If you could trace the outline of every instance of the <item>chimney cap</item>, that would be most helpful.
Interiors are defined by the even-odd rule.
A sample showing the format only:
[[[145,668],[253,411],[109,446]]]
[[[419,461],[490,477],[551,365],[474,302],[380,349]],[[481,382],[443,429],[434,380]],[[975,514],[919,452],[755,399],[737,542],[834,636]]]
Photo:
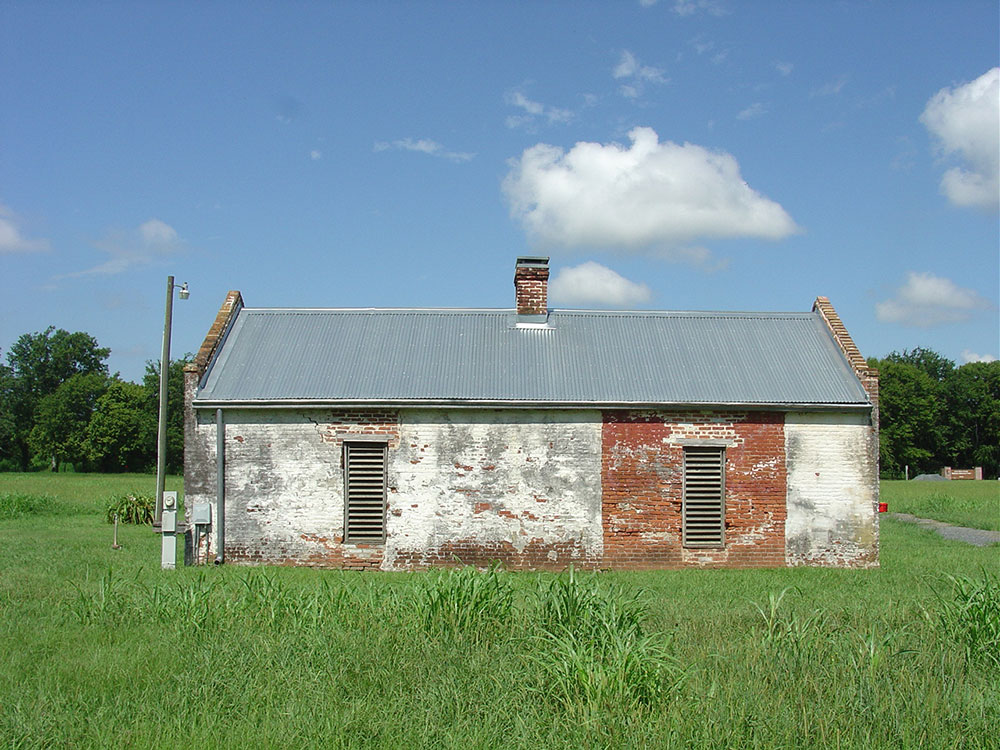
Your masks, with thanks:
[[[521,256],[517,258],[516,265],[518,267],[528,266],[535,267],[548,267],[549,256]]]

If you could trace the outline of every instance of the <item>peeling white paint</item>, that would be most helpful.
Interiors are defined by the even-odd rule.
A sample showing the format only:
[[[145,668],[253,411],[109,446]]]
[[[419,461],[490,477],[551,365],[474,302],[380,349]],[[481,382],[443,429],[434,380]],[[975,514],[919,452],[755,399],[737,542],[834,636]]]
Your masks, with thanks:
[[[382,568],[393,569],[402,554],[405,568],[451,545],[507,546],[519,553],[534,545],[552,563],[567,553],[571,559],[599,561],[604,550],[601,517],[601,414],[595,411],[487,410],[405,410],[399,414],[399,439],[390,441],[387,470],[387,537],[382,554]],[[310,561],[339,546],[344,520],[344,485],[340,438],[352,436],[349,426],[331,424],[330,410],[232,410],[226,412],[226,546],[270,559]],[[214,472],[215,421],[201,416],[188,439],[199,445],[203,474]],[[188,502],[216,503],[214,483],[188,495]],[[210,545],[201,551],[202,562],[214,555],[219,541],[214,527]]]
[[[786,562],[791,565],[877,566],[878,540],[878,516],[877,438],[866,415],[826,413],[797,413],[786,415],[785,430],[787,479]]]
[[[244,410],[226,410],[226,549],[245,550],[251,559],[314,562],[335,559],[341,549],[392,570],[447,561],[450,548],[475,547],[533,554],[542,564],[601,563],[604,552],[602,513],[602,414],[596,410],[507,410],[403,409],[388,438],[387,538],[384,547],[368,550],[340,544],[344,522],[342,442],[365,431],[328,409]],[[796,413],[785,415],[785,465],[787,472],[785,558],[788,565],[813,564],[847,566],[878,565],[877,437],[865,415]],[[209,502],[215,519],[215,414],[203,412],[189,415],[186,443],[186,503]],[[673,427],[664,442],[680,443],[713,429],[712,439],[743,443],[732,428],[721,424],[733,416],[709,416]],[[735,544],[719,551],[680,550],[684,562],[724,564]],[[765,541],[774,529],[767,523],[742,535],[738,547]],[[745,474],[753,477],[776,471],[779,456],[759,459]],[[219,540],[215,526],[198,554],[202,563],[214,557]],[[646,535],[641,540],[680,546],[677,534]],[[611,447],[610,464],[642,449]],[[607,532],[620,530],[612,517]]]
[[[598,561],[603,553],[602,508],[600,469],[602,420],[598,411],[513,410],[412,410],[401,413],[400,448],[390,459],[391,482],[397,491],[390,502],[401,514],[390,514],[384,568],[394,568],[397,558],[424,560],[450,544],[474,541],[489,545],[509,545],[519,553],[531,546],[570,548],[577,558]]]

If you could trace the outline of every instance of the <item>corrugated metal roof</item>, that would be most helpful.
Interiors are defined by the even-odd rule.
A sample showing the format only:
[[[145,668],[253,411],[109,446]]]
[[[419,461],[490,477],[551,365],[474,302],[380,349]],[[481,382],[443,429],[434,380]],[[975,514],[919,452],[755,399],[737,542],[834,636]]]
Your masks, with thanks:
[[[519,326],[512,310],[300,309],[242,308],[196,396],[196,403],[265,402],[290,400],[428,402],[470,401],[575,404],[866,404],[869,399],[818,315],[813,313],[746,313],[551,311],[547,327]]]

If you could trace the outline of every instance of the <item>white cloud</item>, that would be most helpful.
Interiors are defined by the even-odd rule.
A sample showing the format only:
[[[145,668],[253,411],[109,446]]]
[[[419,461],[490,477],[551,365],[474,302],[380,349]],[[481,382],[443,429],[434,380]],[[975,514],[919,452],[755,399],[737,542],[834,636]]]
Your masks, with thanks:
[[[672,11],[679,16],[684,17],[690,17],[700,12],[704,12],[715,17],[720,17],[728,14],[728,12],[719,0],[675,0]]]
[[[847,76],[843,75],[836,79],[814,89],[810,93],[811,97],[829,96],[838,95],[847,83]]]
[[[158,219],[153,218],[139,226],[138,232],[143,246],[149,248],[175,248],[179,240],[177,233],[172,227]]]
[[[310,159],[314,161],[322,160],[322,151],[314,149],[310,151]]]
[[[537,119],[544,119],[551,124],[566,123],[573,119],[574,114],[571,110],[553,107],[528,99],[521,91],[514,90],[509,92],[505,95],[505,101],[509,106],[513,106],[522,110],[522,114],[508,116],[505,122],[508,128],[515,128],[534,124]]]
[[[762,102],[756,102],[737,113],[737,119],[742,120],[748,120],[757,118],[767,113],[767,108]]]
[[[0,254],[20,252],[30,252],[47,250],[49,246],[48,241],[43,239],[29,239],[24,237],[20,229],[18,217],[5,204],[0,204]]]
[[[645,81],[660,83],[667,82],[663,74],[663,70],[649,66],[641,65],[636,57],[629,50],[624,50],[620,60],[613,72],[613,77],[617,79],[635,77]]]
[[[456,162],[466,162],[471,160],[475,157],[475,153],[456,152],[445,149],[441,144],[429,139],[419,139],[405,138],[387,142],[378,142],[374,144],[373,150],[377,152],[389,150],[401,150],[422,153]]]
[[[693,47],[699,56],[711,51],[715,46],[715,42],[710,40],[705,39],[703,35],[699,35],[693,39],[688,43]]]
[[[968,320],[975,312],[989,306],[975,291],[959,287],[952,280],[927,273],[909,271],[905,283],[897,289],[894,298],[876,304],[876,316],[879,321],[918,327],[925,327]]]
[[[631,281],[608,268],[591,260],[577,266],[562,268],[550,284],[550,290],[553,301],[569,306],[593,305],[611,307],[629,307],[649,301],[652,295],[648,285]]]
[[[568,151],[542,142],[524,151],[520,158],[514,160],[502,186],[511,207],[512,216],[522,222],[527,232],[543,244],[571,247],[603,247],[656,251],[685,245],[697,238],[755,237],[778,240],[798,230],[794,222],[780,205],[766,198],[744,183],[734,156],[687,143],[659,142],[656,132],[645,126],[630,131],[631,146],[581,142]]]
[[[698,56],[703,56],[714,51],[709,60],[716,65],[720,65],[728,59],[729,49],[717,49],[716,42],[708,38],[703,34],[699,34],[688,41],[688,45],[693,48]]]
[[[942,153],[960,157],[968,168],[953,167],[944,174],[941,183],[941,190],[954,205],[975,207],[996,211],[1000,205],[1000,110],[1000,68],[993,68],[975,80],[951,89],[942,89],[929,100],[919,120],[939,139]]]
[[[60,275],[54,278],[76,277],[90,275],[110,275],[120,273],[133,267],[149,265],[157,260],[175,255],[184,249],[184,244],[173,227],[158,219],[152,218],[136,228],[129,230],[111,230],[99,241],[93,244],[110,257],[105,262],[89,269]]]
[[[979,354],[965,348],[961,353],[964,365],[965,364],[977,362],[988,363],[997,361],[997,357],[990,354]]]
[[[663,84],[668,82],[662,69],[650,66],[642,65],[632,52],[624,50],[618,63],[611,73],[615,79],[624,81],[619,90],[626,98],[636,98],[642,95],[646,83]]]
[[[521,108],[530,115],[534,116],[541,115],[544,111],[544,106],[540,103],[527,99],[522,92],[514,91],[507,94],[505,98],[507,103]]]
[[[790,75],[794,68],[794,65],[790,62],[778,61],[773,64],[775,68],[782,76],[786,76]]]

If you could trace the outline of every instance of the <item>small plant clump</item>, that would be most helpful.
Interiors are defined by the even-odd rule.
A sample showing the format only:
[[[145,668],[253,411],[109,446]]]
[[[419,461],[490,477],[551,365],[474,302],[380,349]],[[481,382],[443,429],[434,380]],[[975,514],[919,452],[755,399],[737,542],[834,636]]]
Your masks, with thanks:
[[[106,521],[113,524],[116,514],[120,523],[141,525],[146,524],[152,524],[155,506],[155,499],[151,496],[135,492],[126,493],[112,496],[108,504],[106,512]]]
[[[510,619],[513,606],[513,589],[509,581],[500,574],[499,568],[495,566],[482,573],[471,567],[465,567],[434,575],[423,589],[418,600],[417,609],[426,629],[432,632],[467,638],[473,641],[483,640],[496,631]]]

